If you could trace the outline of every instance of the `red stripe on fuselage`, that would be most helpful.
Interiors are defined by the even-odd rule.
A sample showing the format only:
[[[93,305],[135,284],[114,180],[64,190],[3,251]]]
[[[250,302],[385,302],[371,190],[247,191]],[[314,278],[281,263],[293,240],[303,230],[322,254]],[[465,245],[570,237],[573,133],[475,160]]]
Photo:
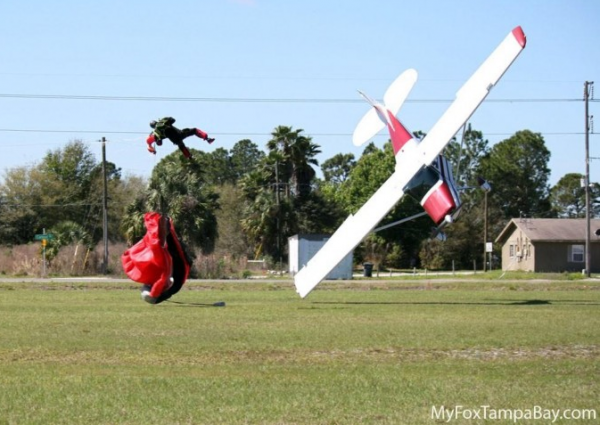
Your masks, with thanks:
[[[388,128],[392,143],[395,155],[399,152],[406,143],[414,137],[412,135],[400,122],[390,111],[386,111],[388,116]]]

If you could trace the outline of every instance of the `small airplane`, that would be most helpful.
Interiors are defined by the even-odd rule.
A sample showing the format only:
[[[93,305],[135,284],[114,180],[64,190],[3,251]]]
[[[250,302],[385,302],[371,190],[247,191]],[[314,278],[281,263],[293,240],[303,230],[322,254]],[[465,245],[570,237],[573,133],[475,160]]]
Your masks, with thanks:
[[[453,222],[460,212],[461,203],[458,189],[455,183],[448,161],[443,155],[439,154],[430,165],[422,167],[412,178],[404,188],[404,192],[420,202],[426,212],[432,219],[437,227],[435,234],[441,235],[441,228],[447,224]],[[373,107],[361,120],[353,135],[353,141],[355,145],[360,146],[366,141],[364,137],[368,135],[370,140],[383,126],[387,124],[396,161],[396,172],[402,172],[406,167],[406,161],[411,159],[410,152],[414,151],[420,143],[395,116],[400,105],[396,103],[391,108],[381,104],[359,91],[360,95]],[[411,69],[401,74],[387,90],[384,99],[394,99],[401,96],[403,102],[416,81],[417,72]],[[374,110],[379,123],[375,122],[373,114]],[[393,96],[398,92],[399,96]]]
[[[454,101],[425,137],[419,141],[395,117],[417,80],[417,71],[410,69],[401,74],[390,86],[384,96],[384,104],[380,103],[359,92],[373,108],[360,121],[353,135],[353,143],[359,146],[370,139],[387,125],[396,158],[395,171],[356,213],[348,217],[320,250],[315,255],[295,276],[294,281],[297,292],[303,299],[323,280],[332,269],[362,241],[406,193],[418,199],[426,212],[433,220],[440,231],[444,225],[453,221],[459,213],[461,204],[447,160],[440,153],[482,102],[525,47],[527,38],[519,25],[513,29],[456,94]]]

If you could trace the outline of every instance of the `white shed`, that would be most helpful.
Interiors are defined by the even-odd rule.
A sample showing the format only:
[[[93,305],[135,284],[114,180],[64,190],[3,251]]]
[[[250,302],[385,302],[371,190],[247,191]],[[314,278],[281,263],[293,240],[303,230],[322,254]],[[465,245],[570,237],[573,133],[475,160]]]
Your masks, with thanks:
[[[331,236],[323,234],[298,234],[288,238],[289,260],[289,273],[293,276],[308,263],[308,262],[321,248]],[[351,279],[353,268],[353,250],[326,276],[326,279]]]

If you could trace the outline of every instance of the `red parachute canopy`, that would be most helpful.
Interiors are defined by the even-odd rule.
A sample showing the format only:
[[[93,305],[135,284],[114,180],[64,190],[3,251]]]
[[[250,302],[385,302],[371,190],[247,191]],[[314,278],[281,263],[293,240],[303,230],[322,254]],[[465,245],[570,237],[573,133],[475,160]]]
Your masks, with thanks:
[[[190,264],[178,239],[171,219],[162,216],[156,212],[149,212],[144,215],[144,220],[147,231],[144,237],[136,244],[124,252],[121,258],[124,271],[131,280],[151,286],[150,297],[163,301],[178,292],[189,276]]]

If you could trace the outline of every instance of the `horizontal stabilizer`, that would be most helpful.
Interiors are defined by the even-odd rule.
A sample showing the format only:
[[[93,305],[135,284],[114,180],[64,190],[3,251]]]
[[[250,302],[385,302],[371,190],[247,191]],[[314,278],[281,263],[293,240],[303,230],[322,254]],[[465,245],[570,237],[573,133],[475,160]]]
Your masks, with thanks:
[[[355,129],[353,136],[353,145],[360,146],[372,139],[376,135],[387,125],[387,119],[380,115],[381,111],[376,110],[377,106],[383,106],[383,108],[389,110],[393,115],[397,114],[417,81],[417,72],[413,69],[408,69],[401,74],[389,87],[384,96],[384,104],[382,105],[370,98],[360,91],[359,92],[374,108],[368,111],[363,117]]]
[[[417,81],[418,75],[416,69],[408,69],[401,74],[389,87],[384,95],[383,101],[386,107],[395,115],[398,113]]]

